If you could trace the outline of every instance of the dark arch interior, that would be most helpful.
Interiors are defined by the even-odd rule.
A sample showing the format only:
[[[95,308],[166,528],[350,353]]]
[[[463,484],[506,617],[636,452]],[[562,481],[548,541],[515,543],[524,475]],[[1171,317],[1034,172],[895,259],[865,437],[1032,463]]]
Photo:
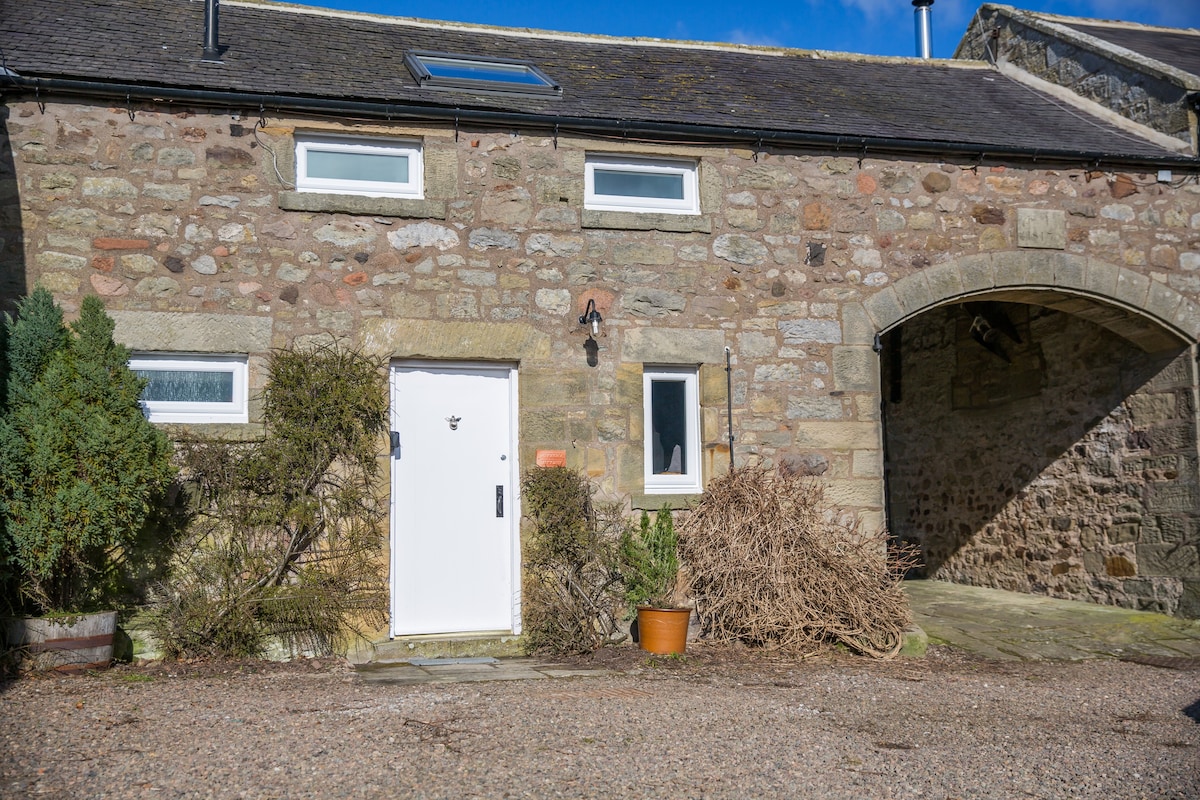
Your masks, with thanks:
[[[882,363],[889,526],[894,537],[920,546],[927,576],[953,581],[1200,617],[1200,572],[1197,568],[1198,502],[1195,366],[1189,349],[1172,334],[1124,311],[1065,296],[1039,296],[1039,304],[1012,302],[1015,292],[930,309],[884,335]],[[1054,307],[1088,303],[1085,315]],[[1136,335],[1127,339],[1113,329],[1132,326]]]

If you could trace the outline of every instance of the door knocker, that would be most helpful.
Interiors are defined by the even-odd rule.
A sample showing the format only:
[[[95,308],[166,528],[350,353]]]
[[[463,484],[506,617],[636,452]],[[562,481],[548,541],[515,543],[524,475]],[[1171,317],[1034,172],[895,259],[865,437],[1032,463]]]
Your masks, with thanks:
[[[455,416],[450,416],[445,418],[448,423],[451,430],[457,430],[458,424],[461,421],[461,417]]]

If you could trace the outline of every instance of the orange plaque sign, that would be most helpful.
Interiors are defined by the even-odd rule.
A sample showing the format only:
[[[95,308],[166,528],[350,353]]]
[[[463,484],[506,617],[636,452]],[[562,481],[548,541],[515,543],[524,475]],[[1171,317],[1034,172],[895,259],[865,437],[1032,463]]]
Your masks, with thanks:
[[[566,467],[566,452],[563,450],[538,450],[536,453],[536,464],[540,467]]]

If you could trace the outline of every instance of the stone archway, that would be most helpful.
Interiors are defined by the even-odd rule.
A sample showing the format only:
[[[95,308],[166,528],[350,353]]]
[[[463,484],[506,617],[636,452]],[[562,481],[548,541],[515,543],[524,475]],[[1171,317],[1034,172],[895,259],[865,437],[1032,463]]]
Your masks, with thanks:
[[[1200,308],[1174,290],[1131,270],[1069,254],[1019,251],[971,256],[906,277],[864,302],[843,320],[858,326],[847,346],[862,347],[882,335],[881,371],[890,530],[921,545],[931,576],[955,581],[1200,616],[1200,470],[1197,446],[1195,341],[1200,333]],[[1004,352],[987,352],[973,332],[977,303],[997,310],[1014,325]]]

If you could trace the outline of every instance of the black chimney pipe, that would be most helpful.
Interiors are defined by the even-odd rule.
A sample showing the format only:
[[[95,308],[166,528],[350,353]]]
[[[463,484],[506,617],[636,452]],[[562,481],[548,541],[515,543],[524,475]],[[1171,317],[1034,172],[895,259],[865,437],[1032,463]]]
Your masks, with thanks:
[[[203,61],[220,62],[219,31],[219,0],[205,0],[204,37]]]

